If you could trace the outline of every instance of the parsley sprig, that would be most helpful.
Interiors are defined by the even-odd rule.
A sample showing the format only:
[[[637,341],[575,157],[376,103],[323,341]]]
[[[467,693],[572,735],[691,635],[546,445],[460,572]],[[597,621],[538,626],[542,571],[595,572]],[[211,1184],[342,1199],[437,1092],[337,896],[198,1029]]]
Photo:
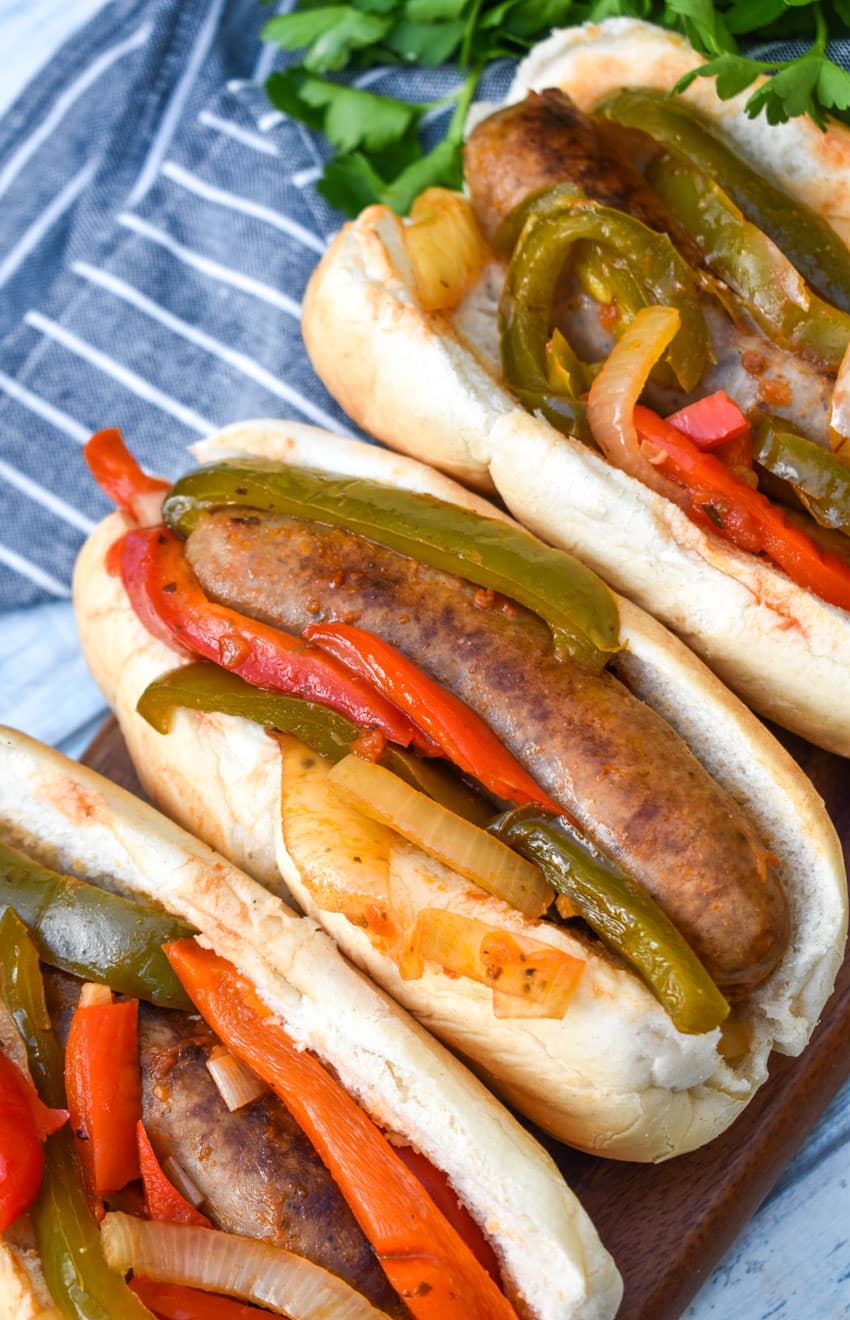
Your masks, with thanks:
[[[823,129],[830,115],[846,119],[850,110],[850,74],[827,57],[827,33],[850,33],[850,0],[553,0],[356,0],[333,5],[320,0],[297,0],[292,12],[267,21],[262,35],[288,51],[302,51],[300,62],[270,76],[266,88],[274,105],[324,135],[334,151],[317,186],[332,206],[352,216],[371,202],[385,202],[403,215],[421,190],[432,185],[456,187],[462,182],[461,146],[466,115],[485,63],[501,58],[519,56],[553,28],[619,15],[646,18],[683,32],[706,61],[677,85],[680,92],[699,77],[714,78],[721,99],[738,95],[763,74],[772,75],[746,100],[746,112],[754,117],[764,112],[772,125],[806,113]],[[339,79],[338,74],[395,64],[434,67],[452,62],[464,75],[459,90],[443,100],[419,103],[377,94]],[[737,43],[799,37],[810,44],[803,54],[788,61],[767,61],[742,54]],[[422,118],[455,105],[444,138],[428,151],[421,145]]]

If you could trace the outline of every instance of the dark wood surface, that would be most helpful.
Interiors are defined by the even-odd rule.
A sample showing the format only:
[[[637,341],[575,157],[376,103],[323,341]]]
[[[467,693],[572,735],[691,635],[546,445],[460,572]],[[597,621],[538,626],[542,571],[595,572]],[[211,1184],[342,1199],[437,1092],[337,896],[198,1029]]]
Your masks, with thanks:
[[[675,1320],[767,1194],[805,1136],[850,1072],[850,955],[845,960],[834,993],[806,1052],[797,1061],[773,1055],[769,1079],[731,1129],[702,1150],[658,1166],[626,1164],[581,1154],[541,1136],[594,1221],[623,1276],[626,1288],[619,1320]],[[846,857],[850,862],[850,763],[775,730],[821,791],[842,839]],[[115,721],[110,718],[82,759],[90,766],[134,792],[142,793]]]

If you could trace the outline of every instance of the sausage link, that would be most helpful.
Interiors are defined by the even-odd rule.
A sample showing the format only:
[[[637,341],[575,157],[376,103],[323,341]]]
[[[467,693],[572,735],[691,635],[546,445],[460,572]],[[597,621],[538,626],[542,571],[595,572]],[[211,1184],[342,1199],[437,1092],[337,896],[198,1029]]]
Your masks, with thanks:
[[[543,788],[577,817],[591,838],[649,891],[692,944],[724,991],[744,993],[762,981],[776,965],[788,941],[788,907],[783,886],[741,808],[708,774],[666,722],[608,673],[595,675],[554,657],[548,630],[540,619],[510,602],[497,602],[470,584],[337,528],[280,517],[220,511],[203,517],[187,541],[188,559],[208,594],[217,601],[297,634],[317,620],[353,622],[390,642],[481,715]]]
[[[647,136],[584,113],[563,93],[552,88],[495,112],[475,127],[464,149],[465,177],[475,211],[486,234],[492,239],[502,219],[533,191],[569,181],[579,186],[588,197],[604,205],[631,214],[652,229],[668,234],[688,264],[695,270],[704,264],[699,248],[643,177],[641,167],[657,148]],[[834,380],[830,375],[804,359],[772,343],[746,316],[736,325],[715,298],[702,298],[712,340],[713,359],[694,396],[662,390],[651,384],[647,394],[649,404],[670,413],[698,396],[725,389],[745,412],[765,412],[785,418],[815,442],[827,446],[827,421]],[[581,356],[594,361],[606,356],[613,344],[603,308],[588,298],[578,298],[574,305],[560,307],[557,320]]]
[[[476,126],[464,147],[464,172],[475,212],[486,235],[492,238],[502,220],[533,191],[569,181],[580,187],[587,197],[611,208],[630,213],[652,229],[670,233],[691,264],[701,265],[700,253],[688,234],[681,229],[630,157],[618,147],[621,142],[632,145],[637,136],[630,131],[583,113],[566,94],[551,88],[496,112]],[[650,141],[641,135],[641,146]]]

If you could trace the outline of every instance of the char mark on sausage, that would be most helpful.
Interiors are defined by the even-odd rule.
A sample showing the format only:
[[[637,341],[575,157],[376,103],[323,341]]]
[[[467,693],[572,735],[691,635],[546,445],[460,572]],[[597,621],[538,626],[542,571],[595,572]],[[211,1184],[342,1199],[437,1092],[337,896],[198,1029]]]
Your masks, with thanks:
[[[657,899],[727,993],[745,993],[771,973],[788,940],[788,903],[781,883],[741,808],[708,774],[666,722],[608,673],[597,675],[555,658],[547,625],[526,610],[509,603],[486,608],[489,599],[470,584],[338,528],[265,515],[244,519],[223,510],[204,516],[187,541],[188,559],[208,594],[218,601],[296,634],[317,620],[352,622],[390,642],[481,715],[542,787],[576,816],[593,839]]]

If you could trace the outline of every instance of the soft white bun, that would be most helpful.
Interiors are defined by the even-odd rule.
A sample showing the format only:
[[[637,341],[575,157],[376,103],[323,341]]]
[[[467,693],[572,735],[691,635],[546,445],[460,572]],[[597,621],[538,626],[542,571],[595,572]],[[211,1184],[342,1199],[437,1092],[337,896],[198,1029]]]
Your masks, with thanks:
[[[382,1128],[408,1141],[446,1172],[459,1195],[492,1242],[502,1263],[506,1289],[520,1316],[542,1320],[607,1320],[615,1314],[623,1290],[616,1267],[550,1157],[504,1107],[453,1057],[401,1009],[344,960],[326,935],[228,862],[147,805],[90,770],[12,730],[0,728],[0,831],[25,846],[28,840],[51,865],[159,905],[197,926],[203,942],[250,976],[264,1001],[280,1016],[292,1038],[332,1065],[343,1084]],[[58,1311],[37,1301],[37,1270],[28,1288],[22,1253],[0,1239],[0,1318],[58,1317]]]
[[[752,1027],[752,1050],[732,1067],[719,1056],[717,1031],[700,1037],[680,1034],[648,991],[633,974],[591,954],[564,1020],[498,1020],[493,1015],[489,989],[430,970],[419,980],[403,981],[391,959],[374,949],[364,932],[337,913],[320,910],[281,838],[281,757],[277,744],[249,722],[229,716],[179,711],[168,736],[157,734],[135,711],[145,685],[178,662],[176,654],[147,633],[132,612],[119,579],[105,574],[104,553],[127,524],[115,514],[95,530],[80,554],[73,589],[81,638],[93,674],[115,710],[142,781],[164,809],[272,886],[286,884],[301,906],[324,925],[342,949],[433,1031],[464,1054],[509,1101],[555,1135],[577,1146],[612,1157],[656,1161],[698,1147],[728,1126],[764,1080],[771,1048],[794,1054],[803,1049],[831,988],[841,960],[846,929],[846,888],[839,842],[814,787],[770,734],[674,636],[629,602],[620,603],[628,683],[675,727],[714,776],[746,807],[779,864],[790,897],[793,925],[792,942],[778,970],[749,1000],[745,1014]],[[239,423],[194,448],[197,458],[209,460],[250,455],[368,477],[424,492],[501,519],[496,508],[421,463],[302,425],[277,421]],[[416,904],[438,902],[586,956],[569,933],[548,923],[529,921],[412,848],[402,848],[391,878]],[[335,848],[323,850],[328,869],[345,862],[345,835],[325,829]]]
[[[328,388],[358,423],[387,444],[429,462],[481,490],[496,490],[514,515],[547,541],[577,553],[610,583],[665,622],[756,710],[826,748],[850,756],[850,615],[826,604],[767,563],[698,528],[678,507],[607,463],[601,456],[520,408],[501,382],[495,321],[503,268],[493,263],[454,315],[427,313],[420,308],[399,221],[387,207],[372,206],[335,238],[311,279],[304,302],[303,334],[314,366]],[[533,50],[518,70],[509,99],[519,99],[528,90],[560,85],[584,108],[590,108],[607,92],[635,84],[666,89],[700,60],[685,39],[638,20],[612,19],[559,32]],[[769,164],[779,182],[827,217],[841,234],[850,235],[850,130],[834,121],[824,135],[806,118],[773,127],[742,114],[743,96],[724,103],[717,98],[711,80],[699,79],[686,97],[718,122],[759,169]]]

